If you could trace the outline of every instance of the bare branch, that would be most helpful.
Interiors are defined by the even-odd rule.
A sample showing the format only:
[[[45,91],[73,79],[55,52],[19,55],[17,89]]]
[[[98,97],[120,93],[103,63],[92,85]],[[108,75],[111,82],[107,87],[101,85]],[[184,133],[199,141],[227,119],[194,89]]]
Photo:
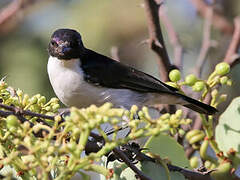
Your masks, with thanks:
[[[0,26],[4,23],[6,22],[15,15],[16,15],[16,14],[21,8],[23,4],[23,0],[15,0],[11,3],[5,8],[0,12]]]
[[[239,63],[239,57],[240,56],[236,55],[240,44],[240,16],[239,16],[234,19],[234,27],[235,27],[231,42],[230,43],[229,47],[225,56],[224,61],[225,62],[229,63],[232,67],[233,64]]]
[[[168,56],[161,29],[160,25],[159,16],[159,11],[160,3],[157,2],[153,0],[144,0],[144,5],[147,18],[149,34],[149,43],[150,47],[158,56],[158,62],[160,75],[163,81],[167,81],[168,79],[168,74],[171,69],[172,66],[171,65],[170,60]]]
[[[230,34],[230,36],[233,32],[233,28],[234,30],[232,23],[231,23],[223,16],[219,13],[215,11],[213,13],[213,26],[218,29],[222,32],[226,34]],[[206,4],[205,1],[201,0],[190,0],[197,10],[202,17],[207,18],[207,12],[209,7],[210,6]]]
[[[174,51],[174,64],[180,69],[181,69],[183,61],[183,55],[182,51],[183,51],[181,44],[180,44],[178,35],[175,30],[173,25],[166,14],[166,9],[164,5],[163,4],[160,8],[159,15],[160,13],[160,18],[162,21],[167,31],[170,42],[173,47]]]
[[[43,114],[36,113],[31,111],[19,109],[13,106],[10,106],[0,103],[0,107],[5,109],[8,110],[9,110],[16,113],[17,114],[28,115],[33,117],[37,117],[41,118],[46,119],[54,120],[54,116],[50,116]]]
[[[28,5],[31,5],[36,2],[40,2],[40,0],[12,0],[12,2],[8,5],[0,10],[0,30],[4,32],[6,31],[5,26],[9,24],[9,22],[13,22],[13,21],[10,20],[14,20],[14,24],[14,25],[19,22],[19,18],[15,18],[18,17],[22,17],[21,14],[23,11],[24,10],[30,6]]]
[[[211,46],[211,36],[210,38],[211,33],[211,29],[212,21],[213,11],[212,7],[207,7],[206,14],[205,23],[204,21],[203,37],[202,46],[199,55],[197,59],[195,72],[198,77],[201,77],[201,75],[206,59],[206,57],[208,53],[209,49]]]
[[[143,172],[139,170],[128,158],[120,149],[116,148],[114,149],[113,150],[114,154],[122,159],[128,166],[129,167],[136,173],[141,180],[150,180],[152,179],[148,177],[142,173]]]

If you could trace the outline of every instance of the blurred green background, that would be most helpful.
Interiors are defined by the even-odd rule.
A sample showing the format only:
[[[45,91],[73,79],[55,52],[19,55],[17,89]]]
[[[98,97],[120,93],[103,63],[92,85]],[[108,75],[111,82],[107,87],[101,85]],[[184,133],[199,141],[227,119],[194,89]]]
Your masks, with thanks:
[[[116,46],[119,50],[119,56],[122,62],[128,64],[155,76],[159,78],[159,76],[155,54],[149,49],[148,45],[140,43],[148,38],[147,24],[142,0],[48,0],[34,0],[25,7],[6,23],[0,25],[0,77],[7,76],[7,83],[15,88],[19,88],[31,95],[39,93],[48,97],[55,96],[49,81],[46,69],[48,57],[47,48],[49,39],[53,31],[59,28],[74,28],[80,32],[85,46],[98,52],[106,55],[111,56],[111,47]],[[194,7],[189,0],[166,0],[167,14],[173,24],[175,29],[179,35],[184,51],[184,74],[192,72],[202,43],[203,19],[199,17]],[[222,60],[231,37],[213,29],[212,34],[212,38],[218,42],[218,46],[210,50],[207,63],[205,64],[204,77],[206,77],[215,64]],[[228,0],[229,1],[218,0],[217,7],[231,23],[234,17],[238,15],[240,11],[240,1]],[[233,96],[239,95],[239,80],[238,66],[232,72],[234,80]],[[170,57],[173,58],[173,47],[168,43],[169,39],[163,26],[164,36]],[[0,12],[13,1],[9,0],[0,0]]]

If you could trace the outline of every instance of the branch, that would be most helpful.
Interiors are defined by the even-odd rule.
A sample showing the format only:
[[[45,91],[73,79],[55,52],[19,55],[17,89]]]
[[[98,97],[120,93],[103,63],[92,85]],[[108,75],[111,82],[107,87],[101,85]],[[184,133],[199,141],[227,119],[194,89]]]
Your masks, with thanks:
[[[6,22],[11,18],[17,14],[17,13],[21,8],[23,4],[23,0],[15,0],[11,3],[5,8],[0,12],[0,26]]]
[[[240,16],[239,16],[234,19],[234,27],[235,27],[231,42],[230,43],[229,47],[225,56],[224,61],[225,62],[229,63],[231,66],[236,65],[238,62],[239,64],[239,56],[236,56],[238,48],[239,48],[240,42]]]
[[[212,7],[208,7],[206,11],[206,16],[204,24],[203,34],[203,38],[202,45],[199,55],[197,59],[196,67],[195,72],[198,77],[201,77],[202,72],[204,65],[206,61],[206,57],[210,47],[211,47],[211,36],[210,38],[211,32],[212,19],[213,13],[213,9]]]
[[[160,18],[162,21],[167,31],[170,42],[173,47],[174,51],[174,64],[180,69],[181,69],[183,62],[183,49],[179,41],[179,39],[178,35],[175,30],[174,27],[166,14],[166,9],[164,5],[163,4],[160,8],[159,15],[160,13]]]
[[[28,6],[34,3],[39,0],[12,0],[12,1],[9,5],[4,8],[0,10],[0,30],[4,29],[5,26],[4,25],[10,21],[8,20],[10,20],[17,17],[21,11],[25,10]],[[39,1],[40,3],[40,0]]]
[[[222,32],[226,34],[227,34],[231,35],[233,32],[234,27],[233,27],[232,23],[231,23],[223,16],[219,13],[215,11],[213,11],[213,26],[218,29]],[[195,7],[198,12],[202,17],[206,18],[209,5],[206,4],[205,1],[201,0],[190,0]]]
[[[139,170],[128,158],[119,148],[114,148],[116,149],[113,149],[114,154],[124,161],[128,167],[129,167],[138,175],[139,179],[144,180],[150,180],[152,179],[148,177],[142,173],[143,172]]]
[[[23,110],[13,106],[10,106],[0,103],[0,107],[10,111],[15,112],[15,114],[30,115],[28,116],[43,118],[43,119],[47,119],[54,120],[54,116],[51,116],[43,114],[37,113],[27,110]]]
[[[159,17],[159,10],[160,4],[158,3],[154,0],[144,0],[144,5],[147,18],[148,27],[149,35],[150,36],[148,41],[151,49],[157,54],[158,60],[159,69],[160,75],[163,81],[167,81],[168,79],[168,74],[172,67],[169,57],[167,53],[166,47],[164,41],[161,29]]]

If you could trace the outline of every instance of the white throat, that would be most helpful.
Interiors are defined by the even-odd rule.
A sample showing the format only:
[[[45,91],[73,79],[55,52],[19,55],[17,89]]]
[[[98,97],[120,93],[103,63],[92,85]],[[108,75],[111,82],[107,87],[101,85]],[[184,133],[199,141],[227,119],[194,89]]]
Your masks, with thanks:
[[[100,86],[96,86],[92,84],[85,81],[84,78],[84,73],[81,67],[81,63],[80,59],[63,60],[59,60],[58,58],[50,56],[48,62],[48,72],[49,78],[55,93],[60,100],[67,106],[75,106],[79,108],[84,107],[90,106],[92,104],[101,105],[105,102],[111,102],[118,107],[121,106],[126,108],[130,108],[134,104],[141,106],[146,100],[146,95],[143,96],[142,94],[129,90],[125,89],[119,89],[105,88]]]

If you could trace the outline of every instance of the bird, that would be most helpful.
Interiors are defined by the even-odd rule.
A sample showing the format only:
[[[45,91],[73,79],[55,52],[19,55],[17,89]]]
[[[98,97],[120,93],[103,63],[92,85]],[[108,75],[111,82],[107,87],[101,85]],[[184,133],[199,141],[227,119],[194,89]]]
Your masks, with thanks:
[[[111,103],[116,107],[121,107],[129,110],[133,105],[137,105],[140,108],[144,106],[152,106],[156,104],[178,104],[184,106],[202,114],[212,115],[216,113],[217,109],[209,105],[182,94],[175,88],[146,73],[124,64],[106,56],[89,49],[84,46],[80,33],[73,29],[57,29],[52,35],[48,46],[49,60],[48,58],[47,68],[49,79],[55,93],[62,103],[67,106],[74,106],[78,108],[84,108],[93,104],[99,106],[107,102]]]

